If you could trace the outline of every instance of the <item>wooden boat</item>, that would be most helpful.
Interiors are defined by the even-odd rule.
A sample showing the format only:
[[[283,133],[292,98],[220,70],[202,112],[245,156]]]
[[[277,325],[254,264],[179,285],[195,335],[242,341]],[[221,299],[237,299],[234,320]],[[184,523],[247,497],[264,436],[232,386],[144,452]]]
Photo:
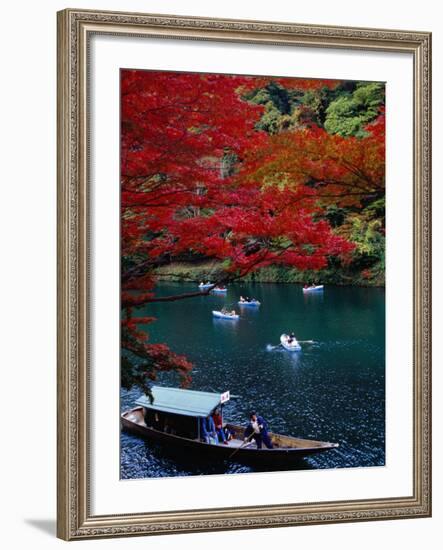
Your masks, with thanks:
[[[181,455],[185,453],[196,460],[203,459],[214,461],[233,461],[254,466],[292,463],[305,456],[337,448],[339,444],[335,443],[304,439],[268,432],[273,445],[273,449],[258,449],[255,441],[244,443],[244,426],[222,422],[233,436],[226,444],[213,444],[204,442],[200,436],[200,423],[218,407],[223,415],[223,404],[229,400],[229,392],[220,394],[172,388],[154,387],[152,390],[154,399],[152,403],[147,396],[141,396],[136,402],[136,407],[123,413],[121,417],[122,427],[148,440],[165,446],[168,450]]]
[[[240,315],[236,314],[224,313],[220,311],[214,310],[213,309],[212,313],[214,317],[224,319],[234,320],[238,320]]]
[[[312,286],[303,288],[303,292],[306,293],[322,291],[324,290],[324,285],[314,285]]]
[[[286,334],[282,334],[280,338],[281,345],[287,350],[290,351],[300,351],[301,347],[296,338],[294,337],[291,338],[290,336]]]

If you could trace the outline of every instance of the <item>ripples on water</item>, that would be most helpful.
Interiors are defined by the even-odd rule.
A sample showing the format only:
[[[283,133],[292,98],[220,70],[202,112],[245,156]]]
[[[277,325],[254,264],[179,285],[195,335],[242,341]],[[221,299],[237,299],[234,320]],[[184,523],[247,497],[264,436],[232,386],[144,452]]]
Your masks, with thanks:
[[[158,317],[158,321],[149,327],[151,342],[167,342],[173,351],[187,356],[195,365],[191,389],[220,392],[228,389],[239,397],[230,401],[224,409],[225,418],[237,423],[245,423],[250,410],[256,410],[266,418],[272,431],[301,437],[337,442],[341,445],[338,449],[303,459],[293,465],[295,469],[382,466],[385,460],[385,321],[384,291],[380,289],[342,288],[327,287],[323,296],[304,296],[299,285],[231,285],[227,297],[216,296],[200,297],[171,304],[154,304],[139,311]],[[121,437],[121,479],[250,472],[252,468],[234,463],[210,464],[195,464],[186,460],[186,456],[168,455],[167,450],[123,431]],[[254,296],[263,303],[259,310],[245,309],[237,322],[212,319],[211,310],[226,304],[232,307],[240,294]],[[293,330],[299,340],[314,340],[314,343],[302,344],[302,352],[288,352],[277,345],[281,333]],[[121,391],[121,410],[133,407],[140,390]],[[161,284],[158,292],[165,295],[192,289],[193,285]],[[164,375],[160,382],[164,385],[178,386],[175,375]]]

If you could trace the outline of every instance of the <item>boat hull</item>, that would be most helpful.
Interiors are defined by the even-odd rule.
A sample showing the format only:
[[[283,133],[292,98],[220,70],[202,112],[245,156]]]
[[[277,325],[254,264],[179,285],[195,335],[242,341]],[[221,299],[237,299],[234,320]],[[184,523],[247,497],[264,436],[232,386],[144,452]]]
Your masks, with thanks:
[[[294,463],[307,456],[336,448],[338,444],[303,440],[294,440],[300,442],[300,446],[295,448],[286,448],[260,449],[248,447],[241,448],[220,444],[211,444],[166,433],[130,420],[124,416],[132,411],[128,411],[121,416],[122,427],[126,430],[136,434],[150,441],[167,447],[168,452],[183,456],[183,453],[194,460],[208,460],[220,462],[229,461],[237,462],[251,466],[263,466],[282,465]],[[237,432],[244,429],[242,427],[227,424]],[[270,437],[287,437],[269,433]],[[236,440],[236,444],[240,444],[240,440]]]
[[[320,292],[324,290],[324,286],[323,285],[319,285],[315,287],[305,288],[303,288],[303,292],[306,293],[316,292]]]
[[[212,311],[212,313],[215,318],[231,320],[237,320],[239,319],[239,315],[226,315],[218,311]]]
[[[238,301],[238,305],[240,306],[251,307],[258,307],[261,305],[260,302],[256,301],[257,302],[244,302]]]

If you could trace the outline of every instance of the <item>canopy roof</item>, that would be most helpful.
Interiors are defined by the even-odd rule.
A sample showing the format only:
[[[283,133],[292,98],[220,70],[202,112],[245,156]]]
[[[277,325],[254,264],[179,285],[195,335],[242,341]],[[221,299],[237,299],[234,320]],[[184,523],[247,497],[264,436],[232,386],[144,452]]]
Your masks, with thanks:
[[[152,404],[148,396],[142,395],[136,402],[137,405],[153,410],[181,415],[196,417],[206,417],[221,403],[222,395],[217,393],[206,392],[154,386],[152,392],[154,399]]]

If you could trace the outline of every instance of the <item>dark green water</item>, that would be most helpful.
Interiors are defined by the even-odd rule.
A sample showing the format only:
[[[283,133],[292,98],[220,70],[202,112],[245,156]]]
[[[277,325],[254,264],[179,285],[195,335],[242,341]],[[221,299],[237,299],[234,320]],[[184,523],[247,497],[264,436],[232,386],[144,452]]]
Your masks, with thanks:
[[[195,365],[191,389],[221,392],[229,390],[240,398],[231,400],[225,408],[225,418],[240,423],[245,423],[249,410],[256,410],[268,420],[271,431],[302,437],[338,442],[339,449],[305,459],[294,465],[294,469],[382,466],[385,460],[385,289],[346,287],[326,287],[322,294],[303,295],[301,285],[253,284],[230,285],[227,295],[203,296],[175,302],[151,304],[139,312],[157,317],[158,321],[149,326],[150,342],[166,342],[173,351],[187,356]],[[164,450],[123,431],[121,438],[121,475],[122,479],[200,474],[250,472],[250,468],[232,463],[213,465],[188,463],[185,456],[168,456]],[[314,340],[314,344],[302,344],[302,352],[288,352],[278,347],[280,334],[293,330],[298,340]],[[166,295],[195,290],[196,284],[178,283],[160,283],[156,294]],[[237,321],[214,319],[211,314],[212,309],[220,309],[224,304],[241,311],[241,318]],[[239,295],[255,297],[263,303],[259,309],[237,307]],[[141,391],[121,391],[121,410],[131,407]],[[179,385],[174,375],[167,375],[158,382],[164,385]]]

